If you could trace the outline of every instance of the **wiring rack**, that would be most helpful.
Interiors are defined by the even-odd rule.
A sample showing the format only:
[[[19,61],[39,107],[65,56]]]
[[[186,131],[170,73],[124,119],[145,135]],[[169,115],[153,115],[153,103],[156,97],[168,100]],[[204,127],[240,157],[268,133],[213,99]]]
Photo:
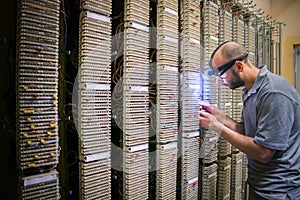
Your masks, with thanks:
[[[181,30],[180,43],[181,66],[180,67],[180,103],[181,107],[180,114],[181,118],[180,125],[180,130],[181,162],[181,185],[179,186],[181,189],[181,199],[195,199],[198,195],[198,169],[199,161],[198,157],[199,153],[199,103],[201,99],[201,78],[200,73],[201,69],[200,65],[201,61],[200,26],[201,26],[200,11],[201,5],[199,0],[190,0],[186,1],[180,1],[180,26]]]
[[[149,93],[148,89],[149,81],[149,15],[150,1],[141,2],[142,1],[124,0],[124,38],[123,85],[123,122],[123,179],[123,199],[148,199],[148,184],[136,184],[140,182],[148,183],[149,163],[149,147],[148,143],[149,139]]]
[[[176,183],[177,161],[178,114],[178,85],[179,81],[178,68],[179,43],[178,24],[178,2],[174,0],[159,0],[157,3],[157,17],[156,15],[157,22],[156,41],[157,39],[156,48],[157,51],[156,56],[156,106],[155,112],[156,128],[156,156],[157,154],[156,161],[157,170],[156,177],[156,199],[163,199],[167,198],[172,199],[176,199]],[[164,158],[171,161],[164,162]]]
[[[217,183],[217,199],[228,200],[230,199],[230,189],[231,183],[230,185],[231,175],[231,157],[226,157],[223,159],[219,159],[218,162],[218,169],[217,174],[218,172]]]
[[[103,1],[81,0],[81,8],[79,28],[79,64],[76,87],[77,99],[72,98],[78,103],[77,117],[78,121],[77,124],[79,151],[79,199],[90,199],[96,197],[100,199],[111,199],[111,193],[111,138],[111,68],[110,63],[111,59],[110,55],[111,51],[111,19],[109,16],[111,12],[111,1],[105,2]]]
[[[202,67],[202,77],[203,82],[202,83],[203,87],[202,92],[202,99],[204,102],[208,102],[213,105],[218,105],[218,86],[216,83],[216,79],[209,74],[210,69],[209,62],[211,55],[219,43],[219,26],[220,20],[218,15],[219,11],[219,7],[218,2],[210,1],[202,1],[201,14],[202,23],[201,30],[202,35],[201,40],[203,48],[201,65]],[[199,199],[216,199],[217,168],[216,164],[218,152],[217,144],[218,138],[218,133],[208,130],[203,131],[204,135],[202,135],[200,154],[201,163],[199,175],[199,179],[201,180],[199,188]]]
[[[58,62],[59,56],[59,23],[60,1],[50,0],[43,0],[39,1],[29,0],[20,0],[18,3],[18,23],[17,32],[18,38],[16,51],[17,53],[17,70],[16,119],[17,141],[16,145],[17,151],[17,167],[20,171],[19,176],[19,189],[18,193],[20,199],[36,199],[38,198],[59,199],[59,182],[58,173],[56,170],[59,155],[58,134],[59,119],[58,114],[58,72],[59,66]]]
[[[227,12],[226,10],[220,9],[219,12],[220,17],[219,30],[219,42],[220,44],[226,41],[231,41],[233,36],[232,30],[233,20],[233,16],[229,9]],[[219,108],[225,113],[230,116],[232,116],[233,109],[232,100],[232,90],[226,86],[219,84]],[[218,156],[224,158],[224,156],[230,155],[231,153],[231,144],[222,138],[219,138],[218,143]]]

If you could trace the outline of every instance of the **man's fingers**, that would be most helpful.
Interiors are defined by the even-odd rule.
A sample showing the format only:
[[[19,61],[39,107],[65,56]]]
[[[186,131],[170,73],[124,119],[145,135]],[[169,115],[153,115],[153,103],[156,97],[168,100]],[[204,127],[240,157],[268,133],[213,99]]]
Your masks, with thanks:
[[[200,102],[200,106],[202,107],[202,110],[204,110],[210,113],[212,112],[212,105],[206,102]]]
[[[205,128],[209,128],[210,120],[210,116],[211,116],[208,112],[204,111],[200,111],[199,125],[201,125],[201,127]]]
[[[206,117],[206,118],[210,116],[211,114],[205,111],[201,111],[200,109],[200,116],[202,116]]]

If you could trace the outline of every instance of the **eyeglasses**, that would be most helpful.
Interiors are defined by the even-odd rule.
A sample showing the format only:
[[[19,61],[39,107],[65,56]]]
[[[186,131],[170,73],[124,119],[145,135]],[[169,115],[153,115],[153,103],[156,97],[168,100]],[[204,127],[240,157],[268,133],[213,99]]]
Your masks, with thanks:
[[[228,62],[223,65],[219,66],[220,67],[214,68],[212,66],[212,61],[211,59],[209,63],[211,70],[210,74],[213,75],[223,78],[221,76],[228,70],[237,62],[235,61],[242,61],[248,57],[248,53],[245,53],[245,54],[240,57],[239,57]]]

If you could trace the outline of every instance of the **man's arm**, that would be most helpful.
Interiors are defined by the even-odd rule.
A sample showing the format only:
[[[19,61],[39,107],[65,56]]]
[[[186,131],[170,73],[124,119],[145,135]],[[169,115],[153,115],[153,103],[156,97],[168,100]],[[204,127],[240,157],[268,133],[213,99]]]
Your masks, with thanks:
[[[244,135],[245,133],[244,124],[240,122],[238,122],[234,120],[227,115],[225,117],[224,125],[230,129],[235,131],[236,132],[237,132]]]
[[[243,152],[257,160],[263,163],[267,163],[273,156],[275,154],[275,150],[269,149],[255,143],[252,137],[249,137],[242,134],[237,131],[241,129],[244,133],[244,129],[242,124],[236,122],[230,118],[228,117],[225,118],[224,123],[220,122],[216,117],[205,111],[200,111],[200,125],[203,127],[220,133],[221,138],[222,137],[229,142],[234,146]]]
[[[241,134],[245,134],[244,125],[243,123],[240,123],[234,120],[227,115],[222,112],[219,108],[213,105],[203,102],[202,101],[201,105],[203,109],[202,108],[202,112],[204,110],[206,111],[215,117],[216,119],[227,127]]]
[[[275,154],[275,150],[269,149],[255,143],[252,137],[247,137],[249,136],[242,135],[235,131],[234,131],[227,127],[223,126],[222,132],[221,133],[221,137],[222,137],[233,145],[241,151],[252,157],[254,159],[259,161],[263,163],[267,163],[274,155]]]

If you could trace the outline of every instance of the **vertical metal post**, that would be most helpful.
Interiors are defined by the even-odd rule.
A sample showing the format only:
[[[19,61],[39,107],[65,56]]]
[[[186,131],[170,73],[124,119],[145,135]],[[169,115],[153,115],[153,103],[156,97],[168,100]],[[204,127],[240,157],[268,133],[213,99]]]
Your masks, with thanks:
[[[299,71],[300,65],[299,66],[300,59],[299,61],[300,53],[300,48],[296,48],[294,51],[294,74],[295,72],[294,76],[295,78],[294,85],[300,95],[300,80],[299,82],[300,74],[300,69]]]
[[[278,74],[281,75],[281,63],[282,65],[281,60],[282,53],[281,46],[281,42],[282,38],[281,33],[281,24],[279,24],[278,30],[279,28],[278,32],[279,36],[279,42],[278,53],[279,51],[278,60]]]

